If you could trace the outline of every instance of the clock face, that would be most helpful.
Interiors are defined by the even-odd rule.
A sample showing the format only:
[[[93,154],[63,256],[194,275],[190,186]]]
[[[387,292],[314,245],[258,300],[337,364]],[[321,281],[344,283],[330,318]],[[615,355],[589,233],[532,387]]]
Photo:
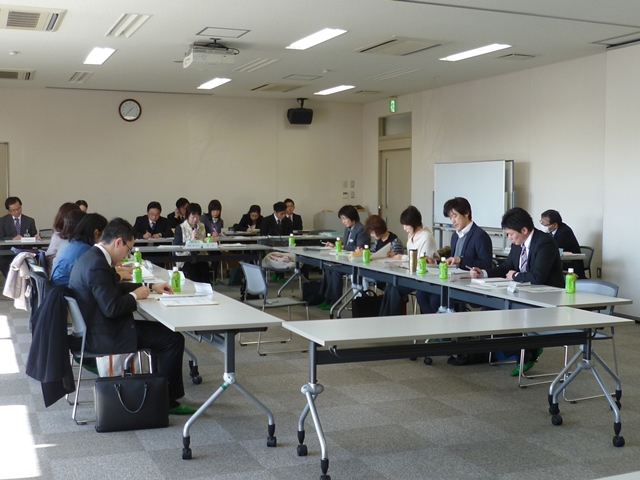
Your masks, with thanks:
[[[120,105],[119,110],[120,115],[124,121],[132,122],[136,120],[140,117],[141,113],[141,106],[136,100],[128,99],[123,101]]]

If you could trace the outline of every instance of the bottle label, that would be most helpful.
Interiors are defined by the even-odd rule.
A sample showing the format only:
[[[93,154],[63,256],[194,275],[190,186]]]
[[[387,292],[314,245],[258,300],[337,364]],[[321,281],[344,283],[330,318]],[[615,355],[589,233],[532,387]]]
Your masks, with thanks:
[[[342,250],[342,242],[339,240],[337,240],[335,244],[336,252],[336,253],[340,253]]]
[[[577,275],[572,273],[570,273],[566,275],[565,280],[565,289],[566,293],[575,293],[575,287]]]
[[[291,247],[295,246],[295,239],[292,235],[291,237],[290,235],[288,245]]]
[[[175,293],[180,293],[181,291],[181,278],[180,273],[176,271],[172,273],[171,278],[171,286]]]
[[[133,271],[133,282],[136,283],[142,283],[142,272],[141,268],[134,268]]]
[[[439,265],[439,279],[447,280],[448,276],[448,266],[446,262],[441,262]]]
[[[365,249],[363,252],[363,264],[369,264],[370,262],[370,249]]]
[[[141,263],[142,261],[142,253],[138,250],[137,249],[134,253],[133,258],[134,256],[134,263]]]
[[[426,274],[427,270],[426,262],[426,258],[424,257],[420,257],[418,262],[417,273],[420,274]]]

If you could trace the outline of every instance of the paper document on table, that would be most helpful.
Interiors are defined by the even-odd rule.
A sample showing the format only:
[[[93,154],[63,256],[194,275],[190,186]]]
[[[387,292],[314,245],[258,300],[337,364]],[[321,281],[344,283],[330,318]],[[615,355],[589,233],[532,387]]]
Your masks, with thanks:
[[[21,237],[20,240],[21,243],[34,243],[37,241],[36,237]]]
[[[382,259],[387,258],[388,254],[390,250],[391,244],[387,244],[382,248],[371,254],[370,257],[371,260]]]
[[[474,278],[470,281],[473,283],[484,284],[498,284],[502,283],[507,284],[511,281],[505,278],[497,277],[492,277],[490,278]]]
[[[197,282],[193,282],[197,294],[213,294],[213,289],[211,284],[207,283]]]
[[[154,275],[145,266],[141,266],[142,274],[142,278],[146,281],[148,282],[149,280],[154,278]],[[150,282],[153,283],[155,282]]]
[[[562,288],[544,285],[530,285],[523,287],[519,288],[519,291],[534,293],[555,292],[565,290]]]
[[[171,306],[193,306],[212,305],[216,305],[219,303],[212,300],[209,296],[205,295],[163,295],[159,299],[160,303],[164,306],[170,307]]]

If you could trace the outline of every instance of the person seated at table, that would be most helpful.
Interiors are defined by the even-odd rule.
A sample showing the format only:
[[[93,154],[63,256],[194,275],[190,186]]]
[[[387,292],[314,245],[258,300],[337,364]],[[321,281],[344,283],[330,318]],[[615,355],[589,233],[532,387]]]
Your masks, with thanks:
[[[69,286],[73,291],[87,326],[85,350],[95,354],[107,354],[128,353],[143,349],[151,349],[153,371],[163,374],[167,377],[171,414],[195,414],[195,408],[179,403],[178,399],[184,396],[184,388],[182,376],[182,366],[184,347],[184,336],[178,332],[173,332],[159,322],[134,320],[133,314],[137,309],[137,300],[148,298],[151,289],[145,285],[121,282],[113,266],[129,253],[133,248],[136,233],[130,223],[121,218],[115,218],[109,222],[102,235],[100,243],[92,247],[75,262],[70,277]],[[174,293],[168,283],[157,283],[150,286],[155,293]]]
[[[173,245],[185,245],[190,241],[198,241],[203,242],[206,238],[206,232],[204,224],[200,220],[202,213],[201,206],[197,203],[190,203],[186,209],[186,220],[176,228],[173,241]],[[184,262],[176,265],[183,271],[186,278],[196,282],[210,282],[209,266],[207,262]],[[190,256],[191,252],[175,252],[180,256]]]
[[[88,209],[88,203],[84,200],[81,199],[74,202],[79,206],[80,210],[81,210],[86,213]]]
[[[255,230],[259,230],[261,226],[263,219],[261,215],[261,210],[260,206],[253,204],[250,208],[247,214],[244,214],[239,222],[235,224],[232,228],[233,231],[238,232],[249,232]]]
[[[364,245],[369,245],[371,242],[371,238],[360,221],[360,217],[356,208],[351,205],[345,205],[339,210],[338,215],[345,229],[342,239],[343,250],[348,251],[358,251],[363,249]],[[325,300],[316,306],[322,310],[328,310],[339,300],[342,295],[342,273],[338,271],[329,269],[325,269],[323,273],[323,279],[321,284],[319,293]],[[326,242],[326,246],[335,247],[334,243],[330,242]]]
[[[467,199],[460,197],[456,197],[445,202],[443,209],[443,214],[450,219],[452,225],[456,231],[451,238],[451,253],[446,260],[448,266],[457,266],[461,269],[469,270],[473,267],[484,269],[492,268],[493,254],[491,239],[487,233],[473,222],[471,206]],[[436,313],[440,306],[440,295],[417,291],[416,297],[422,313]],[[428,257],[426,262],[433,264],[439,263],[440,259]]]
[[[387,230],[387,224],[381,216],[373,214],[369,216],[364,225],[364,229],[375,239],[375,242],[371,243],[370,248],[371,253],[375,253],[390,244],[390,249],[387,255],[393,257],[404,252],[404,248],[400,239],[393,233]]]
[[[0,218],[0,240],[19,240],[24,237],[35,236],[38,240],[40,239],[34,219],[22,214],[22,203],[19,197],[11,196],[6,199],[5,204],[8,214]],[[0,258],[0,270],[6,278],[11,264],[11,257],[3,255]]]
[[[414,206],[409,206],[401,213],[400,222],[403,226],[404,231],[408,234],[407,251],[416,250],[418,258],[423,256],[435,258],[436,252],[436,246],[435,239],[429,229],[423,226],[421,212]],[[399,287],[392,285],[388,285],[383,296],[380,312],[380,316],[401,315],[408,299],[408,294],[413,290],[405,287]],[[408,254],[396,254],[392,259],[401,260],[409,260]]]
[[[65,218],[71,211],[81,211],[78,205],[70,202],[66,202],[61,205],[53,221],[52,232],[50,243],[45,253],[47,260],[47,266],[50,267],[53,263],[53,261],[59,250],[60,246],[68,244],[68,239],[63,239],[60,234],[64,227],[65,223]],[[51,271],[49,267],[47,271]]]
[[[207,234],[211,234],[212,237],[218,237],[222,232],[224,225],[224,221],[221,217],[222,206],[220,201],[216,199],[209,201],[207,212],[202,218]]]
[[[550,209],[542,212],[540,222],[543,231],[550,234],[554,239],[558,247],[563,249],[564,252],[581,253],[579,243],[573,231],[568,225],[564,223],[559,212],[555,210]],[[565,263],[565,268],[573,268],[576,275],[582,279],[586,278],[583,260],[578,260]]]
[[[293,200],[287,197],[284,201],[286,208],[286,215],[288,219],[292,222],[293,230],[298,231],[303,230],[303,226],[302,217],[299,215],[294,213],[295,209],[295,204]]]
[[[104,216],[96,213],[86,214],[77,225],[67,248],[55,258],[51,272],[51,282],[55,285],[68,285],[71,271],[76,261],[95,244],[99,243],[102,233],[107,225],[108,221]],[[123,268],[121,276],[130,279],[130,276],[125,274]]]
[[[519,283],[528,282],[535,285],[547,285],[560,288],[564,288],[564,280],[561,261],[557,245],[551,236],[534,228],[533,220],[527,211],[518,207],[509,210],[503,215],[501,225],[511,243],[511,248],[508,256],[499,266],[487,269],[471,268],[471,278],[502,277]],[[542,349],[534,349],[525,351],[524,371],[530,369],[542,353]],[[519,365],[511,372],[512,376],[519,376]],[[516,352],[504,355],[510,356]]]
[[[147,214],[137,217],[134,224],[134,229],[136,232],[136,238],[139,239],[162,238],[169,238],[173,236],[173,234],[167,218],[161,216],[162,208],[160,203],[156,201],[151,201],[147,207]]]
[[[180,224],[184,222],[186,218],[186,210],[189,202],[185,197],[180,197],[176,202],[176,206],[175,210],[167,215],[167,219],[169,226],[172,230],[177,228]]]
[[[289,236],[293,231],[293,227],[291,221],[286,216],[286,204],[280,201],[273,204],[273,214],[263,219],[260,229],[260,234],[264,236]]]

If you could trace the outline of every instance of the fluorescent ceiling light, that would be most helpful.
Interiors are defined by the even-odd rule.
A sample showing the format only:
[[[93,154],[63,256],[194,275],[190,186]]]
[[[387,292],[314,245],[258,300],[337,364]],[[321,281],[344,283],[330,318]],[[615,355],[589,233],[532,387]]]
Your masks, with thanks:
[[[355,88],[355,86],[349,85],[342,85],[340,86],[339,86],[323,90],[315,93],[315,95],[328,95]]]
[[[319,44],[346,33],[346,30],[325,28],[324,29],[304,38],[297,41],[286,47],[288,49],[305,50]]]
[[[231,81],[231,79],[225,78],[215,78],[211,80],[202,84],[198,87],[196,88],[201,89],[212,89],[229,82]]]
[[[102,65],[116,50],[109,48],[105,48],[95,47],[89,54],[85,59],[84,64],[97,65]]]
[[[445,61],[449,61],[453,62],[473,57],[478,56],[512,47],[511,45],[503,44],[493,44],[474,49],[445,57],[439,60]]]

